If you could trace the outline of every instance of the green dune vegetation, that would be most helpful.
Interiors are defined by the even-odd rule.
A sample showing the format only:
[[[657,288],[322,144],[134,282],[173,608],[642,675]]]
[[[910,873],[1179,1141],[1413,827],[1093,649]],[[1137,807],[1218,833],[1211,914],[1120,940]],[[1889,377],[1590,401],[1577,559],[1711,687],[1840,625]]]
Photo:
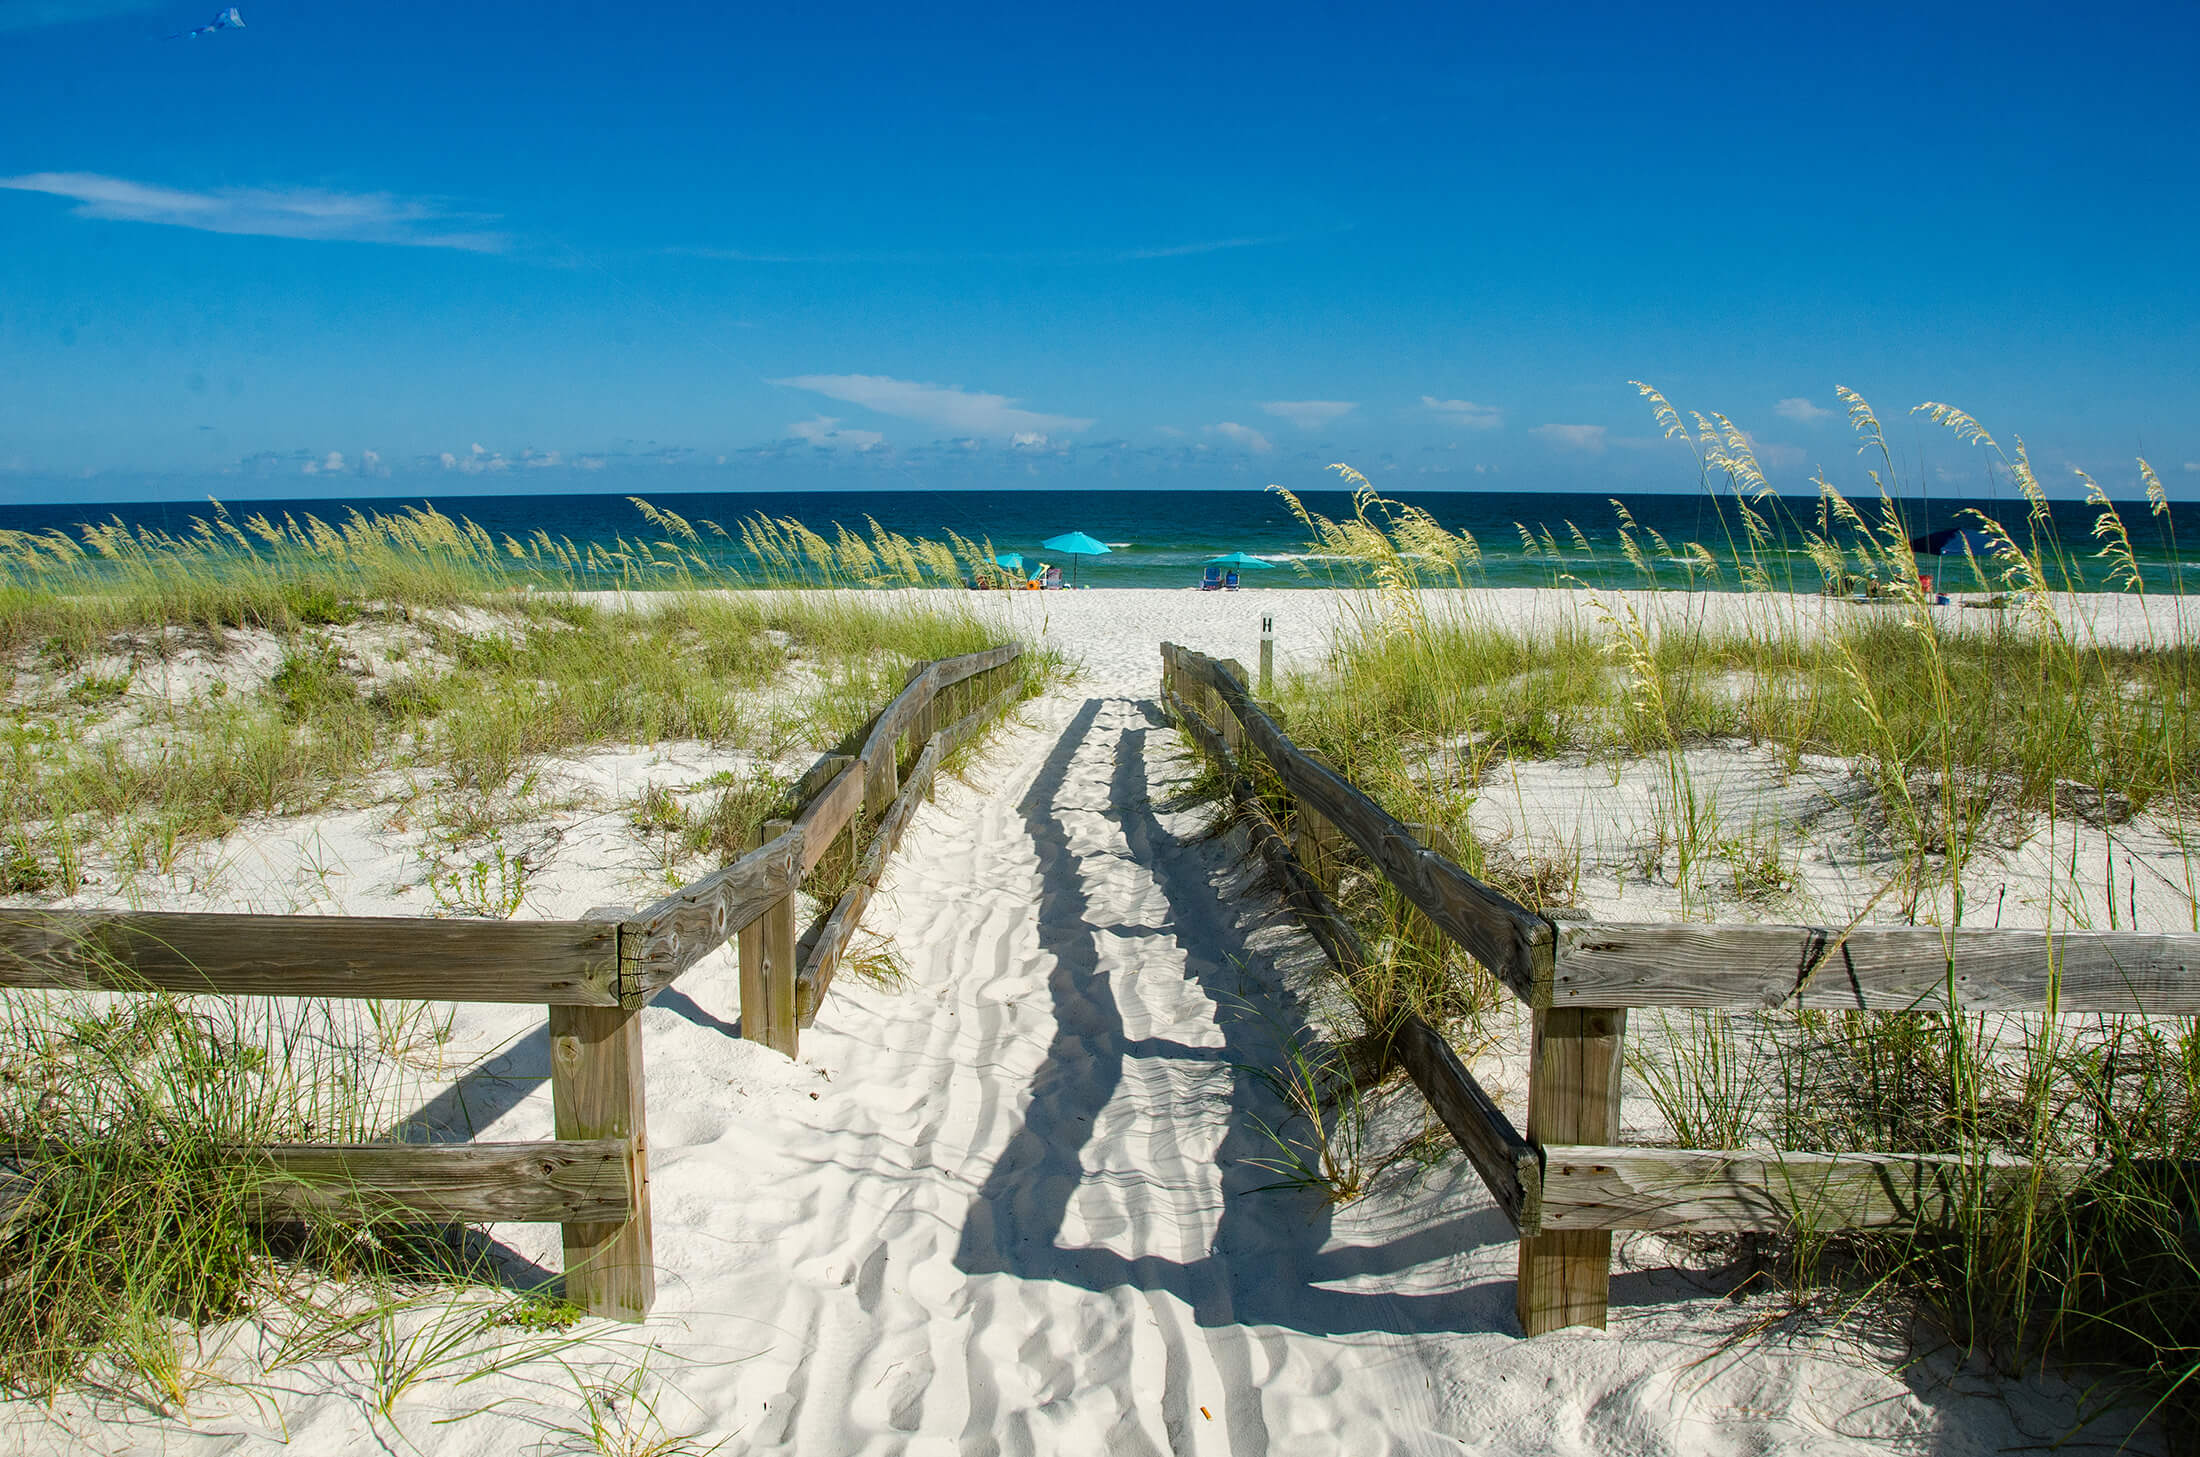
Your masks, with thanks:
[[[179,536],[93,523],[74,533],[0,533],[0,694],[5,694],[5,779],[0,791],[0,893],[21,904],[86,894],[101,904],[179,903],[173,878],[196,848],[290,817],[365,808],[392,834],[420,834],[430,899],[418,913],[509,916],[523,909],[531,867],[502,838],[511,826],[575,807],[541,770],[604,749],[680,740],[744,754],[750,767],[608,806],[660,853],[659,892],[740,855],[763,820],[793,807],[784,761],[841,745],[903,686],[910,664],[990,647],[998,632],[954,600],[792,588],[924,585],[958,573],[957,549],[874,532],[824,545],[790,521],[743,525],[766,568],[737,576],[701,548],[712,527],[636,502],[645,533],[605,551],[549,540],[494,540],[475,525],[424,508],[322,521],[234,517],[218,506]],[[0,1143],[40,1148],[35,1181],[0,1187],[0,1389],[47,1397],[66,1387],[172,1415],[188,1412],[198,1391],[330,1356],[356,1372],[380,1416],[423,1375],[499,1369],[524,1359],[603,1360],[624,1348],[567,1331],[575,1315],[546,1291],[513,1291],[469,1234],[348,1224],[261,1228],[248,1218],[256,1172],[231,1156],[238,1145],[378,1139],[403,1122],[421,1088],[447,1083],[447,1020],[419,1004],[0,992]],[[227,1365],[214,1356],[240,1322],[257,1333]],[[1037,651],[1023,658],[1030,687],[1059,666]]]
[[[597,745],[697,739],[774,756],[795,745],[839,742],[898,687],[906,664],[990,646],[990,629],[957,605],[827,592],[722,589],[922,585],[959,577],[953,548],[875,529],[869,542],[845,532],[839,550],[792,522],[753,521],[742,526],[766,567],[740,576],[701,552],[702,532],[675,514],[635,503],[658,535],[591,549],[549,539],[495,541],[478,527],[422,508],[328,522],[232,518],[218,506],[182,536],[93,523],[79,533],[0,533],[0,690],[7,693],[6,787],[0,800],[0,893],[75,892],[91,837],[102,840],[126,869],[167,868],[190,841],[226,833],[248,816],[300,814],[359,797],[417,799],[425,813],[485,829],[484,805],[524,806],[524,770],[533,759]],[[742,825],[721,823],[720,848],[738,843]]]
[[[2148,895],[2147,929],[2200,929],[2191,850],[2200,773],[2200,649],[2177,602],[2156,603],[2140,630],[2107,634],[2071,586],[2077,552],[2095,555],[2127,600],[2144,592],[2125,523],[2098,485],[2084,481],[2098,516],[2089,543],[2055,540],[2042,486],[2020,443],[2005,450],[1972,418],[1941,405],[1920,408],[1988,456],[2031,506],[2022,529],[1972,522],[2001,547],[1973,565],[1999,587],[1986,612],[1931,603],[1894,504],[1905,492],[1871,407],[1844,391],[1883,498],[1852,503],[1821,478],[1815,520],[1784,517],[1743,433],[1722,416],[1682,416],[1643,386],[1665,432],[1694,446],[1723,531],[1713,544],[1658,539],[1617,504],[1620,553],[1639,570],[1639,593],[1583,587],[1587,541],[1519,531],[1580,609],[1533,627],[1476,587],[1480,543],[1374,491],[1355,471],[1355,514],[1328,520],[1287,497],[1321,552],[1341,560],[1352,608],[1325,664],[1276,685],[1291,731],[1400,816],[1448,831],[1466,867],[1537,910],[1587,912],[1592,895],[1617,895],[1676,919],[2037,925],[2044,910],[1987,895],[2007,856],[2030,852],[2051,928],[2132,928]],[[1900,1015],[1796,1011],[1636,1016],[1630,1072],[1677,1146],[1910,1151],[1955,1155],[1980,1174],[1947,1220],[1916,1228],[1724,1241],[1739,1267],[1778,1281],[1796,1311],[1924,1312],[1950,1339],[2014,1372],[2027,1361],[2069,1361],[2102,1377],[2101,1398],[2164,1404],[2190,1427],[2200,1404],[2200,1035],[2192,1017],[1971,1015],[1926,1007]],[[1378,882],[1353,879],[1344,896],[1384,963],[1355,994],[1373,1022],[1412,1006],[1473,1048],[1499,1036],[1500,993]],[[1850,787],[1845,892],[1799,884],[1808,829],[1738,812],[1701,766],[1721,751],[1777,766],[1834,762]],[[1581,840],[1492,834],[1476,806],[1510,802],[1526,771],[1563,759],[1590,785],[1647,781],[1652,812],[1604,864]],[[1864,606],[1794,599],[1821,586],[1776,580],[1766,566],[1800,545],[1826,580],[1877,580],[1885,593]],[[1655,590],[1658,558],[1694,561],[1700,580],[1742,590],[1745,600],[1709,613],[1706,594]],[[2007,1156],[2085,1172],[1990,1196],[1983,1170]],[[2140,462],[2152,507],[2166,513],[2160,480]]]

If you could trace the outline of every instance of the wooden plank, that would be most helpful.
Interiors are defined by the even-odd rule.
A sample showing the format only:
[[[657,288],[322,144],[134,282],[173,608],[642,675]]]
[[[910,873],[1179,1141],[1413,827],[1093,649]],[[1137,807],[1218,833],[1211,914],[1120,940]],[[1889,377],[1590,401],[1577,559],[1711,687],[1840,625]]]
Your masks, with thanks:
[[[918,665],[907,685],[878,717],[858,756],[864,764],[874,769],[883,762],[898,765],[897,744],[912,722],[920,706],[929,699],[941,670],[938,664]]]
[[[986,727],[996,716],[1022,696],[1024,685],[1020,680],[1012,680],[976,708],[941,733],[942,754],[951,753]]]
[[[1211,660],[1187,652],[1182,659],[1205,680],[1294,796],[1308,803],[1359,849],[1404,896],[1531,1006],[1549,1005],[1553,931],[1550,924],[1414,840],[1406,826],[1336,772],[1310,760],[1250,698],[1242,683]]]
[[[792,825],[801,832],[804,849],[801,861],[801,874],[806,876],[828,852],[834,839],[854,821],[864,802],[866,782],[865,769],[852,759],[848,766],[821,792],[804,807]]]
[[[876,888],[872,882],[859,878],[851,883],[825,919],[797,976],[794,995],[798,1028],[806,1030],[813,1026],[828,990]]]
[[[1220,717],[1218,725],[1224,741],[1234,756],[1242,755],[1245,745],[1245,731],[1242,722],[1236,714],[1226,711]],[[1242,686],[1245,680],[1245,671],[1242,664],[1233,659],[1223,659],[1216,662],[1216,666]]]
[[[1517,1229],[1534,1236],[1543,1226],[1542,1160],[1534,1146],[1522,1137],[1461,1061],[1452,1047],[1419,1016],[1408,1014],[1392,1037],[1390,1049],[1487,1186],[1498,1206]]]
[[[630,1321],[643,1320],[653,1303],[655,1277],[649,1195],[645,1089],[639,1009],[551,1007],[549,1017],[552,1095],[556,1134],[562,1140],[611,1140],[621,1147],[631,1201],[624,1220],[574,1220],[563,1223],[566,1298],[593,1314]]]
[[[753,935],[744,935],[740,942],[741,1036],[770,1047],[791,1058],[796,1055],[794,888],[790,886],[783,895],[766,905],[758,916]],[[770,840],[790,834],[787,821],[767,821],[761,833]]]
[[[932,669],[929,665],[920,665],[905,689],[878,717],[858,756],[865,772],[865,812],[873,821],[883,815],[898,793],[901,771],[899,741],[913,712],[913,695]]]
[[[855,755],[842,753],[830,753],[822,756],[809,768],[797,782],[794,793],[795,804],[805,805],[840,776],[842,772],[857,761]]]
[[[1343,868],[1341,855],[1343,837],[1322,814],[1303,798],[1292,797],[1291,812],[1294,850],[1315,880],[1327,891],[1333,894],[1340,888]],[[1307,757],[1321,767],[1330,768],[1328,760],[1308,750]]]
[[[619,995],[619,939],[616,925],[580,921],[518,921],[102,910],[0,909],[0,987],[169,991],[183,993],[587,1005],[616,1005]]]
[[[426,1223],[625,1221],[633,1208],[624,1140],[599,1139],[484,1144],[414,1145],[391,1144],[271,1145],[237,1149],[236,1158],[247,1165],[252,1216],[269,1222],[333,1217],[364,1222],[387,1220]],[[37,1216],[42,1167],[38,1150],[0,1147],[0,1226],[19,1215]]]
[[[764,957],[762,915],[761,911],[736,932],[737,975],[742,1033],[745,1040],[761,1041],[769,990]],[[760,823],[749,830],[749,841],[752,846],[760,846],[764,840],[763,827]]]
[[[802,836],[790,829],[732,864],[668,896],[621,926],[621,948],[633,970],[627,1004],[637,1005],[660,990],[797,887],[803,852]]]
[[[818,929],[796,980],[794,998],[799,1028],[812,1026],[827,991],[888,861],[896,849],[918,802],[931,795],[939,763],[946,755],[981,729],[1005,705],[1022,693],[1021,681],[1012,681],[979,707],[933,737],[911,771],[908,780],[882,818],[856,868],[854,879]]]
[[[628,1150],[623,1139],[596,1139],[509,1143],[406,1146],[363,1144],[327,1146],[283,1145],[257,1150],[272,1178],[253,1192],[262,1219],[300,1218],[333,1211],[375,1217],[405,1217],[427,1222],[626,1222],[634,1208]]]
[[[1612,1144],[1619,1134],[1621,1053],[1627,1012],[1621,1009],[1555,1008],[1535,1011],[1531,1050],[1527,1138],[1546,1149],[1553,1144]],[[1524,1236],[1519,1246],[1516,1310],[1524,1334],[1531,1337],[1569,1326],[1586,1325],[1601,1329],[1606,1325],[1612,1235],[1608,1229],[1554,1229],[1550,1221],[1547,1172],[1538,1234]]]
[[[1275,873],[1287,902],[1342,975],[1350,980],[1361,974],[1371,963],[1361,938],[1267,815],[1265,805],[1228,752],[1218,730],[1207,723],[1182,697],[1171,694],[1168,701],[1180,724],[1209,757],[1221,767],[1254,848]]]
[[[862,913],[918,804],[928,796],[942,752],[943,734],[927,744],[897,798],[881,820],[848,888],[821,926],[792,994],[800,1027],[812,1026],[840,961],[859,926]]]
[[[933,665],[939,672],[935,687],[945,688],[971,677],[1014,661],[1022,652],[1021,643],[1012,641],[993,648],[955,658],[940,660]]]
[[[1536,1150],[1519,1134],[1441,1036],[1422,1019],[1409,1013],[1389,1039],[1387,1053],[1399,1062],[1484,1181],[1498,1205],[1517,1228],[1535,1231],[1540,1209],[1540,1160]],[[1360,937],[1285,841],[1250,782],[1228,758],[1219,733],[1203,721],[1180,696],[1166,690],[1168,706],[1190,736],[1223,767],[1256,849],[1275,874],[1287,902],[1348,982],[1365,970],[1370,962]]]
[[[1555,1005],[1587,1006],[1772,1007],[1787,1005],[1891,1011],[1956,1004],[1970,1010],[2038,1010],[2053,1002],[2057,1011],[2190,1015],[2200,1011],[2200,935],[2184,933],[2007,930],[1863,925],[1848,931],[1808,926],[1566,922],[1559,925],[1552,986]]]
[[[1933,1222],[1947,1217],[1951,1205],[2021,1194],[2035,1185],[2074,1181],[2083,1166],[2070,1164],[2036,1170],[2029,1162],[2008,1157],[1968,1158],[1878,1152],[1834,1154],[1755,1150],[1713,1151],[1615,1146],[1546,1145],[1542,1226],[1547,1230],[1653,1230],[1676,1229],[1788,1233]]]

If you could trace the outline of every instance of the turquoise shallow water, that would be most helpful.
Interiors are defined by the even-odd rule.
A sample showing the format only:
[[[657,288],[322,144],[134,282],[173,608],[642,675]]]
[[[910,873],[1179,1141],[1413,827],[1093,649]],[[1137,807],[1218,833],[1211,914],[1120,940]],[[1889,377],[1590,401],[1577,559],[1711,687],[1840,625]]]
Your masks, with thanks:
[[[1083,531],[1111,546],[1111,554],[1077,563],[1080,580],[1091,587],[1189,585],[1209,557],[1239,550],[1277,563],[1272,570],[1246,569],[1268,587],[1332,586],[1340,568],[1309,548],[1307,534],[1275,494],[1256,492],[1078,491],[1080,492],[891,492],[685,494],[660,496],[657,503],[695,521],[715,521],[729,528],[755,513],[796,519],[830,536],[835,523],[863,530],[868,518],[902,534],[940,536],[949,529],[1034,560],[1051,559],[1038,543],[1063,532]],[[1484,550],[1480,581],[1493,586],[1548,586],[1560,569],[1598,586],[1639,582],[1639,571],[1621,553],[1615,510],[1606,498],[1584,494],[1479,492],[1403,495],[1451,530],[1471,530]],[[371,511],[425,503],[477,522],[493,534],[525,537],[540,529],[558,537],[609,544],[619,537],[656,536],[624,493],[239,501],[233,511],[338,518],[350,507]],[[1731,573],[1709,582],[1682,559],[1683,543],[1700,542],[1721,561],[1731,556],[1729,533],[1739,537],[1731,504],[1702,495],[1644,495],[1625,502],[1644,532],[1637,537],[1662,583],[1732,587]],[[2172,590],[2188,568],[2200,585],[2200,504],[2180,503],[2168,517],[2152,517],[2141,503],[2122,508],[2151,590]],[[210,509],[201,503],[85,503],[0,507],[0,528],[43,530],[118,517],[126,523],[179,531]],[[2053,524],[2079,586],[2106,586],[2107,565],[2092,557],[2093,508],[2057,502]],[[1801,527],[1818,521],[1815,498],[1785,502],[1788,544],[1766,560],[1774,580],[1815,591],[1819,573],[1800,548]],[[1915,534],[1955,525],[1964,507],[1983,509],[2027,538],[2022,504],[1953,499],[1904,503],[1904,517]],[[1566,547],[1562,567],[1523,551],[1518,525],[1548,530]],[[1351,497],[1337,492],[1308,494],[1308,507],[1331,517],[1350,514]],[[711,553],[736,571],[752,566],[739,546],[705,534]],[[1977,586],[1961,558],[1941,564],[1942,584],[1961,591]],[[2186,562],[2173,549],[2171,530],[2191,544]],[[1578,527],[1590,550],[1574,548],[1572,527]],[[1665,536],[1670,550],[1657,551],[1650,532]]]

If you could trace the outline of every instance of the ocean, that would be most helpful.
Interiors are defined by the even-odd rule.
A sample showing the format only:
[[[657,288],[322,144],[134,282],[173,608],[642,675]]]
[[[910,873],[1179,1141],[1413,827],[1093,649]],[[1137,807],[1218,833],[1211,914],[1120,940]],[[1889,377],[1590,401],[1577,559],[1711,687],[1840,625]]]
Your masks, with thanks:
[[[1056,561],[1089,588],[1192,586],[1209,557],[1240,551],[1275,564],[1242,571],[1245,585],[1278,588],[1334,585],[1341,566],[1319,553],[1278,495],[1260,492],[1103,491],[902,492],[666,493],[653,502],[696,523],[715,522],[731,530],[753,515],[793,518],[830,536],[836,524],[864,531],[869,520],[903,535],[940,537],[950,530],[1034,562]],[[1399,494],[1450,530],[1472,532],[1483,552],[1478,579],[1491,586],[1551,586],[1561,572],[1594,586],[1637,585],[1642,571],[1623,554],[1617,514],[1609,499],[1587,494],[1476,492]],[[340,519],[350,508],[372,513],[423,505],[477,523],[495,536],[526,539],[538,530],[578,543],[659,537],[625,494],[476,495],[234,501],[232,515]],[[1645,562],[1667,586],[1735,587],[1730,569],[1711,578],[1687,560],[1684,543],[1699,542],[1723,564],[1741,535],[1731,499],[1651,493],[1627,500]],[[204,503],[0,505],[0,529],[42,532],[99,520],[180,533],[212,509]],[[2161,518],[2134,502],[2121,508],[2150,590],[2177,590],[2187,567],[2200,574],[2200,560],[2184,561],[2172,547],[2183,539],[2200,559],[2200,503],[2179,503]],[[1819,521],[1815,497],[1785,500],[1770,514],[1785,527],[1786,544],[1767,558],[1774,581],[1816,591],[1820,574],[1801,546],[1802,530]],[[2053,527],[2074,578],[2087,588],[2107,586],[2108,565],[2093,556],[2094,510],[2076,501],[2052,506]],[[1907,528],[1918,535],[1960,524],[1965,508],[1979,508],[2028,540],[2022,502],[1954,499],[1901,503]],[[1074,561],[1040,547],[1045,539],[1076,530],[1108,544],[1110,554]],[[718,565],[740,572],[753,566],[738,544],[704,530],[706,548]],[[1333,517],[1350,516],[1353,501],[1347,492],[1316,492],[1303,497],[1309,509]],[[1944,589],[1976,590],[1968,562],[1952,556],[1939,564]],[[1564,548],[1558,561],[1524,550],[1519,527],[1550,534]]]

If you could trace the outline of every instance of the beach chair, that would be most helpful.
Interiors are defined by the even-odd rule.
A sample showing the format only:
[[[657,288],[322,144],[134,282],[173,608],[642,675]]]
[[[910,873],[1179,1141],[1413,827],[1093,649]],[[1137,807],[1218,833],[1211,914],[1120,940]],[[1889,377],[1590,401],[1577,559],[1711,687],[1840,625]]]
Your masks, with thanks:
[[[1221,590],[1223,586],[1223,578],[1222,569],[1217,565],[1209,564],[1205,568],[1200,584],[1201,591]]]
[[[1046,589],[1060,589],[1064,587],[1063,576],[1060,566],[1049,565],[1044,571],[1043,584]]]
[[[1239,590],[1239,573],[1233,569],[1226,573],[1223,586],[1227,590]]]

